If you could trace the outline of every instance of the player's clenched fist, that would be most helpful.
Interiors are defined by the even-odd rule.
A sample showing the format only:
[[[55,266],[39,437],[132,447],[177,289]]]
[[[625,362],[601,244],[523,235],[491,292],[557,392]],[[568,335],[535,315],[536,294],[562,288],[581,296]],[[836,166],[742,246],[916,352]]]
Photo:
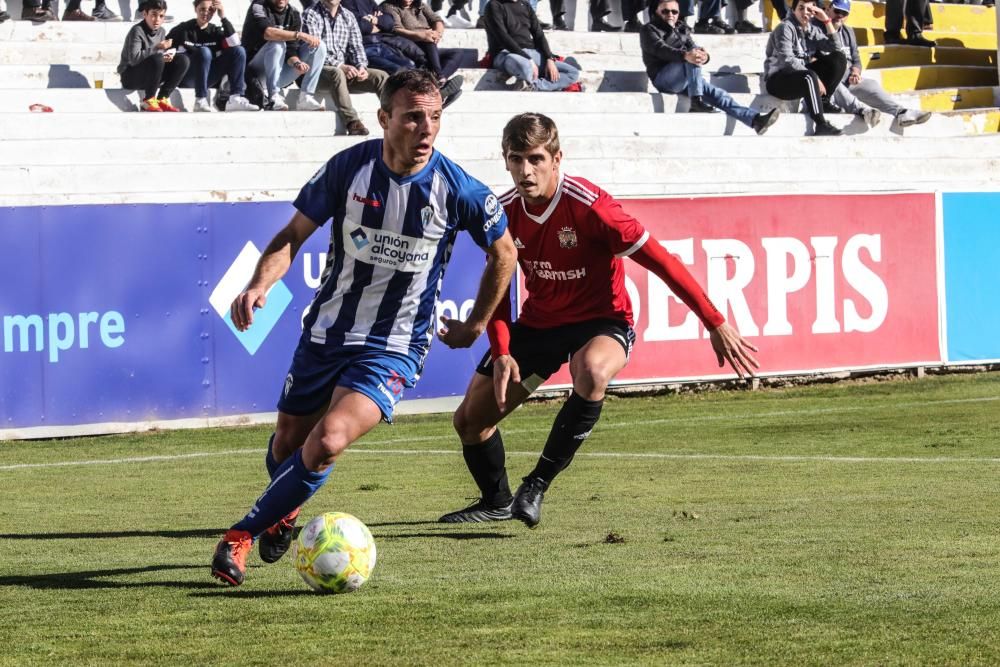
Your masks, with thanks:
[[[253,322],[253,311],[259,308],[263,308],[266,302],[266,294],[264,290],[253,288],[248,288],[238,295],[232,304],[231,309],[231,318],[238,331],[246,331]]]

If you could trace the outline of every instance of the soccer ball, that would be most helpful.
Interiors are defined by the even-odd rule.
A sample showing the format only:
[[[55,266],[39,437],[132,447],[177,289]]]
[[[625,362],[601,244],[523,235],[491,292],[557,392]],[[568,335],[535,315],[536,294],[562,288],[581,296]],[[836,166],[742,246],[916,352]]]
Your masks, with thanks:
[[[362,522],[350,514],[335,512],[329,512],[315,518],[308,522],[301,531],[295,545],[294,564],[304,581],[318,593],[342,593],[356,591],[370,576],[376,564],[376,546],[369,530]]]

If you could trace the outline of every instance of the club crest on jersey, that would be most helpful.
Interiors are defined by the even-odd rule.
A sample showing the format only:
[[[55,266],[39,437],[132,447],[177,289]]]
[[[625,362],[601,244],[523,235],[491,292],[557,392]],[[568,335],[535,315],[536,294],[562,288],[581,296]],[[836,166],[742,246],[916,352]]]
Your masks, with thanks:
[[[576,232],[572,227],[563,227],[557,232],[557,236],[561,248],[568,249],[576,247],[578,243]]]
[[[433,206],[429,205],[421,209],[420,213],[420,217],[423,225],[425,226],[429,225],[434,218],[435,212]]]
[[[499,205],[498,199],[494,194],[490,193],[486,198],[484,202],[484,208],[487,215],[492,215],[497,212]]]

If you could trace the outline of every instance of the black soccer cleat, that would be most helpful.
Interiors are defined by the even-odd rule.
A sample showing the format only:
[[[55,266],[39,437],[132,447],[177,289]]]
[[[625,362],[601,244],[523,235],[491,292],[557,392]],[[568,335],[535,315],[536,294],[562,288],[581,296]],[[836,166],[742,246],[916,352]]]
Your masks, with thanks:
[[[225,534],[218,544],[213,557],[211,569],[212,576],[231,586],[240,586],[245,579],[246,559],[253,546],[253,538],[249,532],[230,529]]]
[[[295,525],[300,508],[296,508],[293,512],[283,518],[260,535],[258,541],[260,558],[266,563],[274,563],[281,559],[288,550],[293,540]]]
[[[485,500],[481,499],[475,503],[464,509],[449,513],[442,516],[437,521],[441,523],[481,523],[495,521],[512,520],[511,507],[513,500],[505,505],[498,506],[489,504]]]
[[[529,528],[533,528],[540,522],[541,506],[548,483],[539,478],[526,477],[516,492],[511,512],[514,518],[518,519],[525,523]]]

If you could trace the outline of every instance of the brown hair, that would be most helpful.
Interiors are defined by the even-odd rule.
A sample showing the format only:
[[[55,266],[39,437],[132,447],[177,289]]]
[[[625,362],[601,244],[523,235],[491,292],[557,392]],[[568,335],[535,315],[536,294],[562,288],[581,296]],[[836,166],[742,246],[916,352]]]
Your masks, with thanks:
[[[560,149],[558,130],[553,120],[547,116],[539,113],[522,113],[510,119],[503,130],[502,141],[502,149],[505,157],[509,151],[525,151],[538,146],[542,146],[552,155],[558,153]]]
[[[425,70],[411,69],[405,69],[395,73],[388,78],[380,96],[380,108],[390,116],[392,111],[392,100],[397,92],[404,89],[415,94],[429,94],[439,90],[438,82],[434,75]]]

